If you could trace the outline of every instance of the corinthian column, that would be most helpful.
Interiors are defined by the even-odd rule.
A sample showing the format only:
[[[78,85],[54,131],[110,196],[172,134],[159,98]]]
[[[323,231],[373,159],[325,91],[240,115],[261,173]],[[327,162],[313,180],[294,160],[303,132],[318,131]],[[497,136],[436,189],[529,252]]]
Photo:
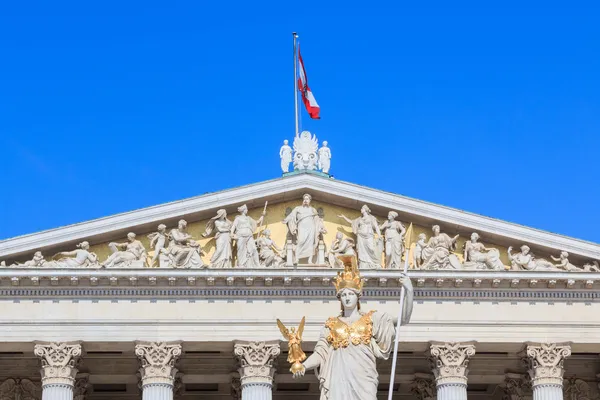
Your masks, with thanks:
[[[533,400],[563,400],[563,376],[564,372],[563,365],[565,359],[571,355],[571,349],[569,343],[542,343],[540,344],[528,344],[526,350],[526,361],[529,367],[528,371],[531,378],[531,383],[533,391]]]
[[[140,360],[141,364],[140,372],[141,376],[142,396],[142,400],[173,400],[174,390],[174,384],[177,371],[175,364],[182,352],[181,342],[144,342],[140,341],[136,342],[135,353]]]
[[[34,349],[34,354],[41,359],[42,366],[41,370],[42,392],[42,400],[73,400],[74,396],[73,392],[76,376],[78,371],[76,366],[81,355],[82,350],[80,342],[66,342],[62,343],[46,342],[36,342]]]
[[[438,400],[467,400],[467,379],[468,369],[467,369],[469,358],[475,354],[475,347],[473,342],[463,343],[455,343],[433,342],[430,344],[429,357],[436,384]]]
[[[272,400],[273,378],[275,370],[273,365],[275,360],[280,353],[279,341],[258,342],[236,341],[234,347],[234,353],[240,362],[240,366],[239,370],[242,394],[241,400]]]

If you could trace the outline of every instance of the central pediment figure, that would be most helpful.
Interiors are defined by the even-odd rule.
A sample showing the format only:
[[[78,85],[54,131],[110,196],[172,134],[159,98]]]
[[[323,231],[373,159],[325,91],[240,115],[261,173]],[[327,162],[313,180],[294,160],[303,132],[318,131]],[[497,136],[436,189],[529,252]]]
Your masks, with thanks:
[[[302,205],[295,207],[288,216],[284,219],[283,223],[287,225],[289,233],[295,240],[295,244],[294,263],[298,263],[300,259],[308,258],[308,263],[312,264],[317,251],[321,234],[326,232],[323,223],[319,216],[317,210],[311,206],[312,197],[308,194],[303,195],[303,201]]]

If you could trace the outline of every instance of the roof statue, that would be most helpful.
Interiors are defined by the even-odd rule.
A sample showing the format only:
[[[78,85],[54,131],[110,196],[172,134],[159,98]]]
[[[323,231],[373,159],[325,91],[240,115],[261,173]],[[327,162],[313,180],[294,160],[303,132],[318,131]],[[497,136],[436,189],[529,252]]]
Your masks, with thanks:
[[[327,141],[323,141],[319,149],[319,143],[316,135],[312,135],[309,131],[304,131],[295,137],[293,144],[293,157],[292,154],[292,148],[288,145],[288,140],[284,140],[284,144],[280,149],[281,169],[284,174],[289,173],[289,163],[293,161],[294,171],[314,171],[321,172],[326,175],[329,175],[331,155],[331,151]]]

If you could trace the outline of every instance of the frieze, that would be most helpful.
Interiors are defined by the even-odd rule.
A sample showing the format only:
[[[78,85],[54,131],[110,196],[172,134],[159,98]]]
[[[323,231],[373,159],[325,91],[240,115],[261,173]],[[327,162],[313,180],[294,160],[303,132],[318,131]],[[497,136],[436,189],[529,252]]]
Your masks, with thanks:
[[[270,223],[280,227],[284,223],[286,233],[281,232],[277,237],[271,235],[271,228],[265,223],[269,209],[267,200],[258,218],[249,215],[249,206],[242,204],[237,207],[237,215],[230,220],[225,209],[220,209],[206,223],[201,237],[194,237],[188,230],[188,222],[182,218],[170,230],[165,222],[158,224],[156,231],[147,235],[149,249],[138,239],[135,232],[128,232],[125,240],[92,247],[89,240],[81,241],[73,250],[59,252],[48,258],[39,248],[28,261],[12,263],[1,262],[0,267],[15,269],[194,269],[270,269],[283,267],[341,268],[336,261],[337,255],[356,255],[360,270],[401,270],[407,266],[414,270],[459,272],[463,271],[528,272],[545,273],[549,272],[600,273],[600,262],[596,259],[586,259],[559,248],[544,251],[545,258],[535,254],[527,244],[514,242],[507,248],[497,248],[480,242],[480,233],[472,232],[466,240],[459,235],[443,233],[439,224],[433,224],[429,234],[423,227],[399,221],[399,211],[389,210],[386,219],[381,221],[372,213],[369,205],[363,204],[357,217],[355,210],[347,209],[343,212],[351,212],[356,216],[349,218],[343,213],[329,216],[329,229],[324,219],[325,211],[319,212],[312,202],[312,194],[304,193],[301,203],[282,214],[278,213],[270,218]],[[332,243],[326,243],[326,234],[334,237]],[[519,245],[519,251],[512,250],[514,245]],[[208,248],[215,251],[208,256]],[[338,231],[328,232],[332,227]]]

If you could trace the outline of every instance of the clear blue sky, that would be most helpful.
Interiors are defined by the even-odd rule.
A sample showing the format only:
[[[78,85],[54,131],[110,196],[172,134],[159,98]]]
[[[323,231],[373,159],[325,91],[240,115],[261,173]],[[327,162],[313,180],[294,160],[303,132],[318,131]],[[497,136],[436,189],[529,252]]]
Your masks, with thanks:
[[[146,1],[59,2],[5,2],[0,13],[0,188],[0,238],[16,236],[280,176],[278,151],[283,139],[293,139],[292,60],[291,31],[298,30],[311,87],[321,107],[322,121],[308,121],[304,112],[303,126],[329,142],[333,152],[332,171],[336,178],[600,243],[600,5],[598,1],[502,1],[491,5],[483,1],[375,2],[270,2]]]

